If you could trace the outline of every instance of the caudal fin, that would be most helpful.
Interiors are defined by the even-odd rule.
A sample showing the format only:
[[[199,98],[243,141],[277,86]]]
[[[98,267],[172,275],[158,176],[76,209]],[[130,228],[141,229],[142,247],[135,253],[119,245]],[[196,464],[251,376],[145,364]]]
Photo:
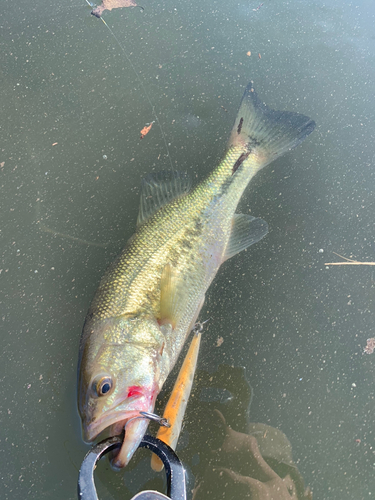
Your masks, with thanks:
[[[270,108],[259,99],[251,83],[247,87],[244,93],[231,135],[229,146],[245,148],[251,155],[251,157],[257,156],[259,167],[263,167],[286,152],[294,148],[304,140],[315,129],[315,122],[308,117],[298,113],[283,111],[275,111]]]

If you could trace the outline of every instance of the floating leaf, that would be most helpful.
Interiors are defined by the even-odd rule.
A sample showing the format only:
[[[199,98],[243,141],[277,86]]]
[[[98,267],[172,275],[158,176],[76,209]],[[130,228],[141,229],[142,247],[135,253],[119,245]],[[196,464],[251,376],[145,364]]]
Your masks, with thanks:
[[[91,14],[99,18],[100,18],[103,13],[105,10],[109,10],[126,7],[132,7],[137,6],[136,2],[133,0],[102,0],[102,1],[101,5],[92,10]]]
[[[151,128],[154,122],[154,121],[149,124],[146,125],[140,132],[140,139],[142,139],[147,135]]]
[[[371,354],[374,352],[375,348],[375,338],[369,338],[371,339],[367,339],[367,344],[363,351],[363,353]]]

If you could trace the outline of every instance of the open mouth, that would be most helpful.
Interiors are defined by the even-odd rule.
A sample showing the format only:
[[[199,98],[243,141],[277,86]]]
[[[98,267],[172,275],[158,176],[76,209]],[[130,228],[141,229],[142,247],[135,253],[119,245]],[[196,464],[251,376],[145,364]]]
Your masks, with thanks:
[[[141,412],[148,414],[153,412],[156,397],[159,391],[159,387],[155,383],[149,386],[132,386],[127,388],[125,395],[119,395],[110,407],[103,411],[99,408],[94,407],[94,411],[84,413],[83,426],[84,441],[91,442],[99,438],[111,437],[122,434],[125,429],[125,437],[121,448],[119,452],[112,461],[112,465],[117,468],[121,468],[126,466],[142,440],[147,428],[149,421]]]
[[[110,437],[122,434],[125,429],[125,434],[122,446],[119,452],[112,460],[112,465],[116,468],[121,468],[127,465],[143,438],[150,420],[140,413],[142,412],[151,413],[153,410],[157,392],[154,390],[145,395],[128,398],[122,402],[117,401],[113,407],[99,417],[84,425],[84,441],[91,442],[97,439],[103,432],[103,437]]]
[[[85,434],[84,438],[86,442],[91,442],[98,438],[103,433],[106,431],[106,436],[109,437],[120,435],[125,431],[124,440],[119,452],[111,461],[113,467],[119,469],[127,465],[141,442],[146,431],[150,420],[140,414],[141,410],[135,410],[120,412],[106,416],[99,421],[89,424],[85,429]]]
[[[109,415],[100,422],[97,422],[95,426],[93,425],[87,427],[85,437],[88,441],[92,441],[97,438],[100,434],[107,430],[109,431],[109,437],[120,435],[125,430],[124,440],[118,453],[113,458],[111,463],[114,468],[119,469],[126,466],[139,446],[147,429],[150,420],[141,414],[139,410],[133,410],[115,415]]]

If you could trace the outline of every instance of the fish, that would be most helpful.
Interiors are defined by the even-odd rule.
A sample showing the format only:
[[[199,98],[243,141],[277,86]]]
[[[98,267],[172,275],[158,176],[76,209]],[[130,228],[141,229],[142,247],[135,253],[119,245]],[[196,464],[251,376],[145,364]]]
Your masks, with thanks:
[[[78,409],[81,417],[84,442],[92,442],[104,431],[115,436],[126,428],[123,444],[111,463],[116,469],[126,466],[138,447],[147,429],[149,419],[141,418],[141,412],[153,413],[156,398],[173,367],[204,303],[206,293],[219,268],[224,262],[262,239],[268,232],[267,223],[260,218],[236,213],[236,208],[247,185],[261,169],[302,142],[315,129],[315,122],[307,116],[293,112],[273,110],[260,100],[251,82],[245,90],[223,159],[210,174],[193,188],[187,173],[172,171],[164,171],[149,174],[142,182],[140,206],[136,229],[120,254],[109,267],[101,280],[86,317],[80,341],[78,367]]]

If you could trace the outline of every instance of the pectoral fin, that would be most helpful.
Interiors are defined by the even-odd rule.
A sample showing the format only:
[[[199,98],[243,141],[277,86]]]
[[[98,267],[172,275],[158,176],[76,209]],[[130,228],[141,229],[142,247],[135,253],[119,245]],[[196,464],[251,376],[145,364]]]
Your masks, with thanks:
[[[235,214],[232,220],[232,228],[230,237],[226,249],[223,261],[227,260],[243,250],[261,240],[268,232],[268,225],[264,220],[243,214]]]
[[[183,285],[183,281],[181,277],[169,262],[164,268],[161,276],[160,293],[160,313],[159,324],[164,325],[170,323],[174,329],[180,318],[182,311],[187,299],[186,289]]]

